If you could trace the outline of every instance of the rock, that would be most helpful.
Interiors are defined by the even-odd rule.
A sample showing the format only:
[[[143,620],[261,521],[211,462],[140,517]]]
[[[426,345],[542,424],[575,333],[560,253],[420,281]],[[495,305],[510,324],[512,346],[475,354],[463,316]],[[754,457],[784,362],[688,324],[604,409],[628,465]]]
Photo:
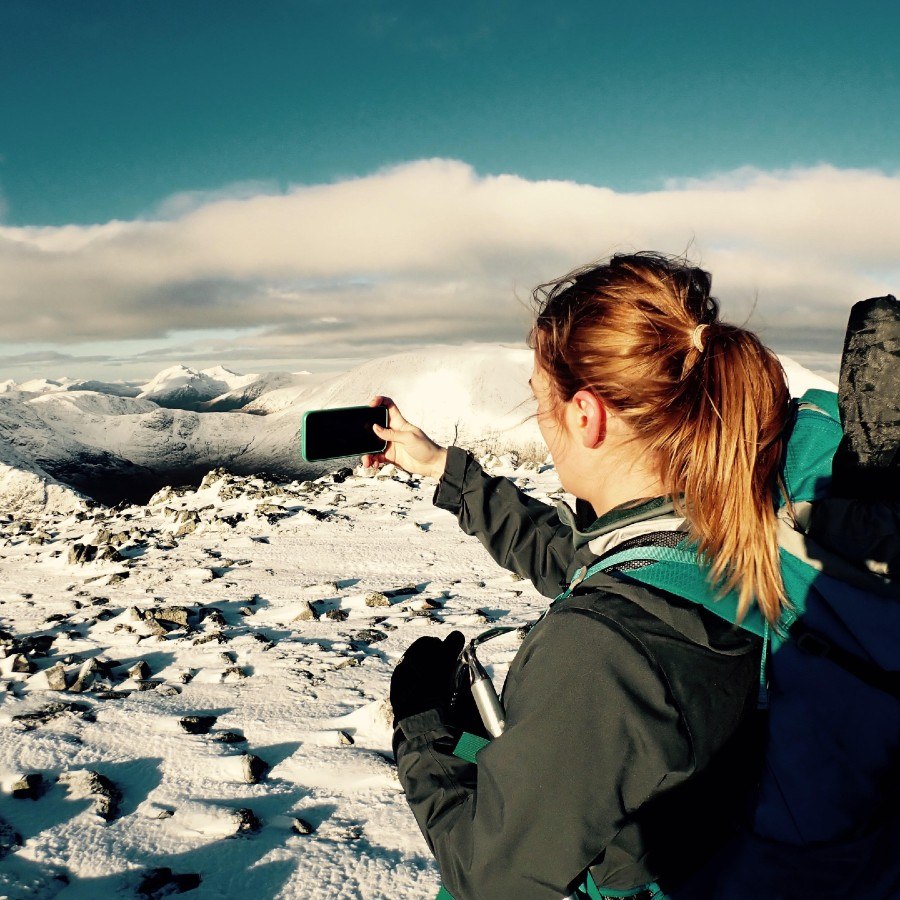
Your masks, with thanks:
[[[243,680],[248,677],[246,671],[239,666],[230,666],[223,671],[222,680],[225,683],[231,683]]]
[[[354,738],[346,731],[342,730],[338,732],[339,740],[340,744],[346,746],[351,746],[355,744]]]
[[[245,743],[247,739],[244,736],[232,731],[224,731],[214,736],[213,740],[220,743],[227,744]]]
[[[370,592],[365,599],[365,605],[372,608],[385,607],[391,606],[391,602],[386,594],[379,592]]]
[[[26,799],[37,800],[43,792],[43,776],[39,773],[31,773],[25,775],[12,785],[11,792],[14,799]]]
[[[292,821],[292,831],[297,834],[306,836],[314,833],[315,829],[313,825],[306,820],[295,816]]]
[[[80,716],[87,722],[94,722],[92,707],[86,703],[77,703],[68,702],[64,703],[51,703],[33,712],[23,713],[12,717],[12,721],[20,728],[29,731],[39,725],[44,725],[50,721],[68,713]]]
[[[31,674],[35,669],[34,663],[23,654],[19,653],[14,653],[0,661],[0,671],[3,675],[8,676],[14,674]]]
[[[426,585],[418,585],[411,582],[400,587],[383,592],[385,597],[407,597],[411,594],[421,594],[423,590],[425,590]]]
[[[264,517],[268,520],[269,524],[274,524],[278,521],[291,515],[291,511],[287,510],[281,506],[271,503],[259,503],[256,508],[256,514]]]
[[[74,683],[70,688],[71,692],[78,693],[88,691],[101,671],[101,667],[95,658],[90,658],[84,662]]]
[[[65,667],[61,662],[57,662],[54,666],[36,673],[29,681],[29,686],[35,689],[62,691],[67,690],[67,680]]]
[[[175,685],[163,683],[155,687],[155,692],[160,695],[165,697],[178,696],[181,692],[181,688]]]
[[[183,730],[189,734],[196,735],[207,734],[217,721],[217,716],[205,716],[191,715],[180,718],[179,723]]]
[[[331,478],[333,483],[342,483],[346,481],[346,479],[353,476],[353,470],[348,467],[344,467],[333,473],[332,472]]]
[[[251,607],[247,606],[243,606],[238,608],[238,613],[244,617],[248,617],[253,615],[255,611]]]
[[[228,624],[220,610],[214,607],[202,607],[199,612],[199,622],[206,623],[219,627],[223,627]]]
[[[296,622],[316,620],[318,617],[312,604],[308,601],[303,601],[300,612],[291,620],[291,623]]]
[[[242,513],[236,513],[232,515],[217,515],[216,519],[232,528],[233,528],[245,519],[245,515]]]
[[[0,819],[0,861],[4,858],[11,852],[22,846],[22,838],[9,823],[4,820]]]
[[[175,874],[169,867],[161,867],[148,870],[142,876],[141,881],[137,889],[137,893],[148,900],[162,900],[162,898],[196,889],[202,882],[201,876],[196,873]]]
[[[94,810],[100,817],[109,822],[116,818],[119,812],[119,805],[122,799],[121,792],[116,785],[105,776],[90,770],[69,770],[62,773],[59,777],[58,781],[68,787],[70,796],[77,798],[91,797],[94,801]]]
[[[144,659],[140,660],[127,670],[128,677],[136,681],[143,681],[150,677],[151,671],[147,662]]]
[[[326,617],[334,621],[346,621],[349,617],[349,612],[339,608],[326,611]]]
[[[75,543],[70,549],[68,559],[70,565],[83,564],[93,561],[96,557],[98,548],[94,545],[90,544]]]
[[[221,644],[228,642],[226,637],[221,631],[215,631],[202,636],[193,641],[193,645],[197,646],[213,642]]]
[[[159,621],[172,623],[183,627],[188,625],[191,614],[191,612],[188,608],[181,606],[171,606],[151,611],[150,614],[153,618]]]
[[[365,629],[353,635],[351,643],[365,646],[382,641],[387,639],[387,634],[376,629]]]
[[[194,532],[201,521],[199,514],[193,510],[184,510],[175,519],[181,523],[175,534],[176,537],[183,537]]]
[[[100,561],[122,562],[127,558],[111,545],[107,545],[100,549],[99,547],[95,558]]]
[[[275,646],[275,642],[263,634],[254,631],[250,636],[261,645],[260,649],[264,651],[268,650]]]
[[[249,784],[256,784],[263,780],[270,767],[267,763],[257,756],[250,754],[245,754],[242,758],[242,764],[243,780]]]
[[[250,808],[240,808],[235,810],[234,817],[237,827],[237,834],[244,834],[253,833],[259,830],[262,826],[262,822]]]
[[[108,577],[107,585],[113,585],[118,584],[124,581],[129,578],[130,574],[128,571],[114,573]]]

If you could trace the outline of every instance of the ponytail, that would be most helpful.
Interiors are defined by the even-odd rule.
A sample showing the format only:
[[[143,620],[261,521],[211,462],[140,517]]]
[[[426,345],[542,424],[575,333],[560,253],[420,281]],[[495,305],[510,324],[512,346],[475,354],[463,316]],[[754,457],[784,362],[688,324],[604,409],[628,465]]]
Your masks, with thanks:
[[[770,623],[777,620],[785,599],[779,563],[775,498],[789,398],[785,377],[779,361],[752,332],[718,320],[719,303],[710,295],[711,279],[705,271],[654,253],[613,257],[608,263],[579,271],[535,291],[538,314],[529,340],[540,365],[549,375],[554,392],[564,401],[587,387],[629,423],[642,447],[657,461],[659,475],[686,521],[701,557],[709,567],[710,582],[721,595],[737,589],[741,617],[755,601]]]

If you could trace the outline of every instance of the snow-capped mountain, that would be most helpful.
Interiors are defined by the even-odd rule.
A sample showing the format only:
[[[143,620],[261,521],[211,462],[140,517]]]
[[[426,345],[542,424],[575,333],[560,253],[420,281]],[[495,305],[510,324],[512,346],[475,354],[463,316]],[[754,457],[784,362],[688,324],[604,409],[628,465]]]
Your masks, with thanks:
[[[248,386],[258,379],[259,375],[239,375],[221,366],[199,371],[180,365],[176,365],[157,374],[153,379],[142,386],[139,398],[153,401],[160,406],[177,409],[194,409],[222,395]]]
[[[265,414],[277,410],[257,407],[255,402],[264,396],[270,396],[287,388],[308,385],[301,375],[285,373],[270,373],[254,377],[255,380],[244,385],[236,387],[219,395],[205,403],[198,405],[197,409],[206,412],[225,412],[236,410],[258,414]]]
[[[289,479],[319,474],[323,467],[306,464],[299,453],[302,413],[312,409],[365,404],[375,393],[392,397],[408,420],[420,426],[441,444],[453,442],[482,451],[525,450],[532,456],[545,452],[532,415],[534,411],[527,385],[533,359],[528,349],[498,345],[476,345],[467,347],[432,348],[369,361],[341,375],[239,375],[221,367],[198,372],[180,365],[166,370],[145,385],[137,398],[109,392],[73,388],[91,382],[35,381],[0,392],[0,462],[39,478],[51,478],[110,503],[122,497],[145,498],[167,483],[196,483],[210,468],[223,467],[238,474],[266,473],[274,477]],[[787,357],[782,358],[795,396],[810,386],[834,387]],[[7,499],[44,496],[34,481],[26,492],[17,487]],[[182,408],[192,402],[209,412]]]

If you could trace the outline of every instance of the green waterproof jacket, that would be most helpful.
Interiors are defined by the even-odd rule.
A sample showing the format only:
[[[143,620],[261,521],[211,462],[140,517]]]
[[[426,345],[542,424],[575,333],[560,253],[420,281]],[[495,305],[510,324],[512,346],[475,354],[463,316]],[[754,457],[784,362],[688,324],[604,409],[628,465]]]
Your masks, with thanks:
[[[507,730],[479,753],[477,767],[452,754],[460,735],[436,708],[400,721],[394,739],[400,779],[415,817],[439,865],[443,883],[456,900],[567,897],[588,871],[602,892],[614,896],[651,882],[676,887],[729,837],[756,775],[752,763],[760,758],[754,712],[761,645],[760,639],[677,597],[598,574],[555,605],[527,635],[511,666],[503,690]],[[488,476],[469,453],[450,447],[445,473],[435,493],[435,504],[456,514],[464,532],[477,536],[499,564],[530,579],[544,595],[555,598],[576,570],[616,547],[658,540],[661,532],[684,534],[684,525],[663,499],[611,512],[583,530],[568,507],[555,508],[524,495],[508,479]]]

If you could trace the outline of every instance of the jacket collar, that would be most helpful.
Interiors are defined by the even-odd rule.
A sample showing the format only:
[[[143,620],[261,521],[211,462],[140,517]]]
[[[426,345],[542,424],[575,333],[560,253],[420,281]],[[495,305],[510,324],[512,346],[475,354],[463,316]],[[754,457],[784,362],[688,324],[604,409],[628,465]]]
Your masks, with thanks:
[[[669,497],[663,496],[619,505],[598,518],[590,526],[583,530],[579,528],[578,517],[568,504],[563,501],[557,503],[560,520],[571,529],[574,549],[577,550],[596,541],[600,545],[608,542],[597,540],[613,534],[629,526],[663,517],[669,518],[675,516],[674,504]],[[657,522],[646,530],[659,530]],[[684,521],[677,516],[678,523]]]

